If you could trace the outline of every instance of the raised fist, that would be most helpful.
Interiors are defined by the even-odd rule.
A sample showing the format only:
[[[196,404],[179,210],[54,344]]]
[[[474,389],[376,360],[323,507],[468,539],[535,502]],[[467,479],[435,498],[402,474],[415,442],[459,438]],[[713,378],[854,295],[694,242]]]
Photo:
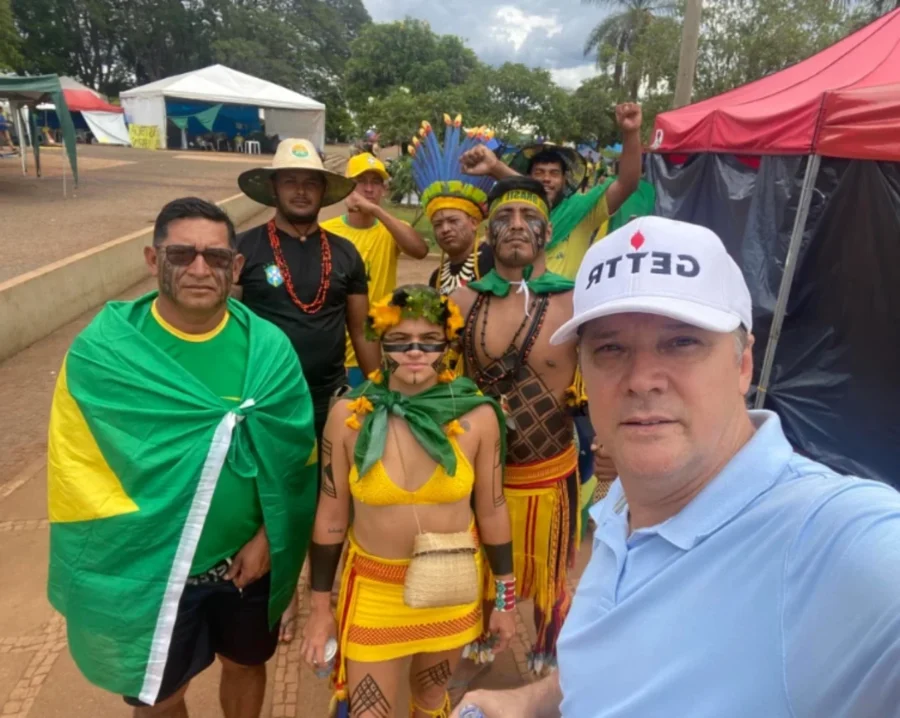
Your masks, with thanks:
[[[640,131],[642,123],[642,113],[641,106],[636,103],[623,103],[616,106],[615,111],[617,124],[623,133]]]

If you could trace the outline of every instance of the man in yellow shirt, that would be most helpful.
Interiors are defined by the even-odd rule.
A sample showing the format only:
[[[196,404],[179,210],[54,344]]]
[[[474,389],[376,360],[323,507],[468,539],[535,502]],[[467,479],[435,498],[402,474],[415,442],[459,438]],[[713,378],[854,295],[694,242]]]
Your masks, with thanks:
[[[635,190],[641,175],[641,146],[640,133],[642,116],[640,104],[624,103],[616,106],[616,119],[623,136],[623,148],[620,160],[620,172],[616,180],[606,187],[597,186],[582,194],[576,192],[586,172],[585,160],[573,149],[550,143],[529,146],[520,151],[507,166],[483,145],[476,146],[461,156],[462,169],[473,175],[489,175],[497,179],[522,174],[529,175],[543,184],[551,204],[552,237],[545,249],[547,270],[574,280],[581,262],[597,232]]]
[[[345,174],[357,184],[354,192],[345,199],[347,214],[321,223],[322,229],[349,240],[356,247],[364,262],[368,279],[368,294],[370,304],[393,292],[397,284],[397,264],[400,251],[419,260],[428,255],[427,243],[409,224],[398,219],[382,208],[380,204],[386,193],[389,176],[383,163],[371,154],[363,153],[350,157]],[[355,353],[348,337],[345,358],[349,384],[354,387],[362,383],[364,376],[358,365]]]

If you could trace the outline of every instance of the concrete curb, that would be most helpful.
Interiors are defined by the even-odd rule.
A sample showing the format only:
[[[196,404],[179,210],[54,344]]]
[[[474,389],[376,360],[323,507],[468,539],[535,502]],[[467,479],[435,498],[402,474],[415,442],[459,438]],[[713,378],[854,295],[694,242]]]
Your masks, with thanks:
[[[10,357],[91,309],[101,305],[149,276],[141,249],[151,242],[152,227],[148,227],[16,277],[0,284],[0,361]],[[236,226],[268,209],[240,193],[216,203],[228,213]]]

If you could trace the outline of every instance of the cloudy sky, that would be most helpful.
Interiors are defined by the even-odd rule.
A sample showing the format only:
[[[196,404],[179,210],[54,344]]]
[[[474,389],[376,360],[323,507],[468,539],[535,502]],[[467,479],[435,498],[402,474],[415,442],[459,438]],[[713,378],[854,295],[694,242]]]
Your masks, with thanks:
[[[591,59],[583,57],[583,46],[590,29],[602,19],[606,11],[582,4],[580,0],[466,0],[427,2],[420,0],[362,0],[376,22],[389,22],[411,16],[428,21],[434,31],[440,34],[454,34],[462,37],[484,62],[495,64],[511,61],[550,69],[558,84],[574,89],[585,79],[596,74]]]

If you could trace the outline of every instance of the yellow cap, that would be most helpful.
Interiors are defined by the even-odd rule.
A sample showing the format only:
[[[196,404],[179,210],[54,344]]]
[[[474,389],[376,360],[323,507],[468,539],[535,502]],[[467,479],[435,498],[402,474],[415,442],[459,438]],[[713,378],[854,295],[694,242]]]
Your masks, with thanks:
[[[376,172],[386,181],[390,178],[384,164],[370,153],[361,153],[350,158],[347,165],[345,177],[353,179],[369,171]]]

